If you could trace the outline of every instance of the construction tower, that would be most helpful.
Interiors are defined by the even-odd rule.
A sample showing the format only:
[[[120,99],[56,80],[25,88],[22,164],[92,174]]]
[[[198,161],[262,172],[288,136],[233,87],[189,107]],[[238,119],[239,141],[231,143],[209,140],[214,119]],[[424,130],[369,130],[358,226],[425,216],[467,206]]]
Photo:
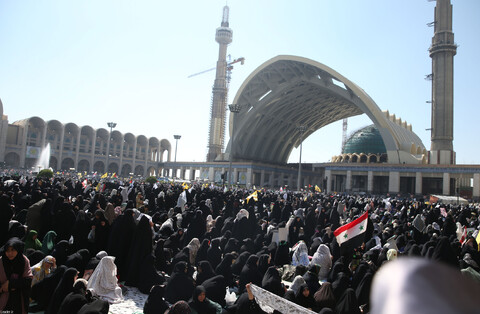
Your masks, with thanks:
[[[221,26],[216,29],[215,41],[219,43],[219,55],[216,68],[216,76],[213,87],[212,93],[211,112],[209,132],[208,150],[207,157],[207,162],[213,161],[222,154],[224,145],[226,118],[226,97],[228,92],[227,79],[227,47],[232,41],[233,32],[231,28],[229,28],[229,7],[224,5]]]

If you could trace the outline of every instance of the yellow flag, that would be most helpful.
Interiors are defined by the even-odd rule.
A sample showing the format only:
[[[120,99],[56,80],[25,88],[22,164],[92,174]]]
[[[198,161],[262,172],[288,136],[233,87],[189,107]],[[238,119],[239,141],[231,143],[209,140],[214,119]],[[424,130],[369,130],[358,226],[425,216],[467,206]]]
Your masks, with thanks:
[[[258,201],[258,197],[257,193],[258,191],[256,190],[246,198],[247,202],[247,205],[249,201],[252,197],[255,201]]]
[[[317,186],[319,185],[315,185],[315,191],[321,193],[321,189]]]
[[[479,248],[479,252],[480,250],[480,244],[479,246],[480,240],[480,232],[479,232],[476,238],[477,245]]]
[[[105,174],[100,177],[102,178],[107,178],[108,174],[107,171]]]

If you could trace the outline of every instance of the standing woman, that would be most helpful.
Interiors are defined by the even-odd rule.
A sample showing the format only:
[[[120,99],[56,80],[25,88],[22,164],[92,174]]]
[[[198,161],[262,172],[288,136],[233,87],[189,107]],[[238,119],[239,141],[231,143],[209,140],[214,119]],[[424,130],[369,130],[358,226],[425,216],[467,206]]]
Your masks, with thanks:
[[[17,238],[10,238],[4,246],[2,254],[0,258],[0,282],[1,286],[0,291],[0,310],[3,313],[9,312],[14,313],[28,313],[29,298],[31,283],[33,277],[30,268],[30,262],[23,254],[24,243]]]

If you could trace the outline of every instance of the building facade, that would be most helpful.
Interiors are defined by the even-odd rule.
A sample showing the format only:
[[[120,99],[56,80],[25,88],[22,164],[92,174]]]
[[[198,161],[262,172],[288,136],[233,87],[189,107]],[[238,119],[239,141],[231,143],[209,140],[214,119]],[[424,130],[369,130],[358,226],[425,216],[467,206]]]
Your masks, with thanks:
[[[38,171],[38,162],[42,154],[49,156],[47,166],[55,171],[64,170],[74,170],[80,172],[86,171],[90,172],[95,171],[99,173],[109,172],[125,177],[133,175],[155,175],[160,173],[159,162],[170,161],[171,145],[168,140],[129,133],[122,134],[118,131],[109,132],[107,129],[101,128],[96,129],[88,125],[79,126],[74,123],[63,123],[57,120],[44,121],[41,117],[32,117],[9,124],[7,116],[3,115],[3,106],[0,101],[2,118],[0,128],[0,160],[7,167],[32,169]]]

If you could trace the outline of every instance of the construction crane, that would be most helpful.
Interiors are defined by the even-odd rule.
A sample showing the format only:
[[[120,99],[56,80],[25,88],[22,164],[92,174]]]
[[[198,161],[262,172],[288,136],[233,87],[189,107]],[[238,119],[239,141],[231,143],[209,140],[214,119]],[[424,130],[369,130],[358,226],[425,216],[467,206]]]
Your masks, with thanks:
[[[233,64],[240,62],[242,66],[244,64],[245,58],[241,57],[236,59],[231,62],[227,62],[227,79],[231,78],[230,77],[231,71],[233,68]],[[209,69],[193,74],[188,76],[188,78],[189,78],[205,73],[216,69],[216,67],[214,67]]]

